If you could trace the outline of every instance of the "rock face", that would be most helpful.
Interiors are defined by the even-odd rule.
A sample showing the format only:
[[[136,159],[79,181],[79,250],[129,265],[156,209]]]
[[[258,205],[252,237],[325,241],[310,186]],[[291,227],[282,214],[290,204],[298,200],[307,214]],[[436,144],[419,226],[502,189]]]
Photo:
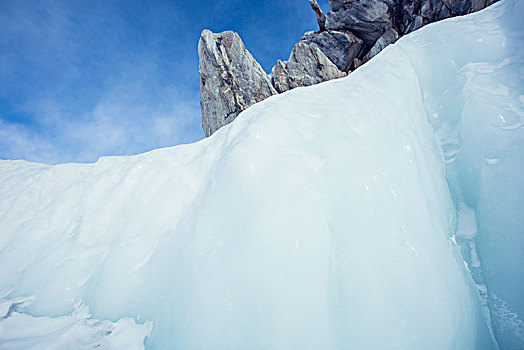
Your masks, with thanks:
[[[315,43],[308,43],[301,41],[294,46],[289,61],[284,61],[278,60],[270,75],[271,81],[276,90],[280,93],[301,86],[310,86],[325,81],[346,76],[345,72],[338,69],[336,65],[329,59]]]
[[[375,43],[373,46],[363,58],[361,64],[366,62],[376,55],[386,47],[390,44],[395,42],[398,38],[398,33],[394,29],[390,28],[386,28],[385,32],[381,36]]]
[[[325,24],[326,22],[326,17],[325,15],[318,4],[319,3],[315,0],[309,0],[310,5],[316,16],[318,25],[319,25],[320,31],[322,31],[326,30]]]
[[[337,30],[347,32],[351,32],[363,40],[365,44],[369,47],[373,46],[374,44],[386,30],[388,28],[393,28],[392,1],[378,0],[367,0],[365,1],[345,1],[338,9],[327,13],[326,28],[332,30]]]
[[[496,2],[498,0],[472,0],[471,3],[471,8],[472,12],[478,11],[489,6],[490,5]]]
[[[364,50],[364,45],[363,41],[350,32],[330,31],[316,32],[309,32],[304,35],[301,41],[307,44],[315,43],[322,52],[337,66],[340,71],[345,72],[353,68],[352,65],[354,59],[361,56]]]
[[[453,16],[462,15],[482,9],[492,4],[498,0],[328,0],[332,10],[324,15],[316,0],[308,0],[315,13],[319,27],[319,31],[307,32],[294,47],[288,61],[278,60],[268,76],[244,46],[239,36],[232,32],[214,34],[207,30],[203,30],[199,44],[199,51],[201,82],[200,87],[204,131],[208,136],[222,126],[229,123],[242,111],[251,105],[264,99],[275,93],[281,93],[297,87],[310,85],[345,76],[352,70],[369,60],[401,36],[418,29],[427,24]]]
[[[206,135],[209,136],[218,129],[234,120],[239,113],[251,105],[277,93],[266,74],[260,65],[246,49],[238,34],[231,31],[215,34],[208,30],[203,30],[198,46],[200,81],[201,106],[203,118],[202,125]]]

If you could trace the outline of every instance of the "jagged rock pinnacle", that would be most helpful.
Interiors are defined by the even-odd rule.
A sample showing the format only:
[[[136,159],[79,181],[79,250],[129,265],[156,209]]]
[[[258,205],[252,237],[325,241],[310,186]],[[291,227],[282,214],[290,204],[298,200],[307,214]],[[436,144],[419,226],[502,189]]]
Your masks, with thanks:
[[[317,0],[309,0],[309,2],[316,16],[320,31],[325,31],[326,29],[326,25],[325,27],[326,21],[326,17],[325,15],[318,4]]]
[[[202,125],[206,135],[209,136],[221,127],[231,122],[241,112],[250,106],[272,95],[277,93],[263,69],[244,46],[242,41],[237,33],[230,31],[215,33],[205,29],[201,34],[198,46],[202,118]]]

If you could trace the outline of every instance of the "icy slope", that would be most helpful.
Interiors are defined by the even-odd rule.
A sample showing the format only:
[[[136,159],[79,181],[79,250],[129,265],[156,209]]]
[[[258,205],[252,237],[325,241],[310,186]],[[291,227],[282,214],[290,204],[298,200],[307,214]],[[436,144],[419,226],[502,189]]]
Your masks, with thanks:
[[[401,45],[417,73],[423,94],[424,108],[437,137],[447,168],[447,176],[455,206],[458,210],[457,239],[482,294],[488,303],[498,344],[501,349],[524,349],[524,127],[524,25],[522,19],[524,4],[521,0],[500,4],[487,10],[478,16],[467,17],[472,21],[452,20],[430,28],[434,36],[429,46],[424,32],[415,33]],[[454,32],[460,40],[448,41],[449,35]],[[427,68],[427,63],[438,68],[435,72]]]
[[[87,307],[83,306],[76,309],[72,314],[60,317],[51,318],[47,317],[34,317],[20,312],[25,307],[33,302],[35,298],[16,298],[9,301],[0,302],[0,348],[7,349],[39,350],[44,349],[92,349],[96,348],[107,349],[117,349],[136,350],[143,349],[143,339],[151,334],[151,322],[141,325],[136,325],[133,319],[125,318],[115,323],[91,319]]]
[[[105,325],[84,330],[69,334],[84,334],[90,347],[122,348],[102,330],[120,325],[136,336],[134,345],[139,347],[152,326],[151,335],[144,340],[150,349],[495,349],[492,333],[502,349],[523,348],[523,272],[523,131],[524,79],[522,1],[504,1],[479,13],[434,24],[403,38],[347,78],[275,96],[246,110],[235,121],[199,143],[159,150],[132,157],[106,157],[93,164],[67,164],[50,166],[20,161],[0,161],[0,296],[8,306],[18,297],[36,296],[34,303],[0,318],[0,349],[18,348],[12,340],[34,339],[35,330],[18,326],[21,318],[32,324],[48,320],[39,332],[51,340],[58,324],[78,325],[74,315],[89,313]]]

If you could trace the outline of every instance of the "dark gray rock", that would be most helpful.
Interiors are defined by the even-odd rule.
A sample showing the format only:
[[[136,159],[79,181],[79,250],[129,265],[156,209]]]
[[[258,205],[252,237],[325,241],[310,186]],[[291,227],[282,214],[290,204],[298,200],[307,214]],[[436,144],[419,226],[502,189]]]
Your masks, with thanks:
[[[316,16],[320,31],[325,31],[326,29],[325,25],[326,23],[326,17],[325,15],[318,4],[317,0],[309,0],[309,2]]]
[[[331,30],[347,32],[351,32],[363,40],[368,47],[372,47],[381,35],[385,32],[386,28],[393,27],[392,4],[390,0],[368,0],[364,1],[356,1],[347,3],[347,8],[342,7],[337,11],[327,12],[326,29]]]
[[[301,41],[294,46],[288,62],[279,60],[272,69],[270,76],[272,84],[279,93],[281,93],[297,87],[313,85],[325,81],[346,76],[346,73],[339,70],[320,49],[315,43],[308,44],[303,41]]]
[[[497,1],[498,0],[472,0],[472,5],[471,12],[475,12],[483,9],[489,6]]]
[[[448,2],[449,10],[446,6],[446,0],[398,0],[396,7],[395,24],[399,35],[404,35],[420,28],[425,25],[451,16],[451,3]]]
[[[470,12],[471,8],[471,0],[460,0],[456,1],[451,1],[451,4],[453,11],[452,10],[453,15],[464,15]]]
[[[391,28],[387,28],[381,37],[377,40],[375,44],[363,58],[361,64],[365,63],[382,51],[386,47],[390,44],[394,43],[398,38],[398,34],[395,30]]]
[[[341,9],[341,8],[345,8],[351,3],[357,1],[355,0],[328,0],[330,7],[332,10],[333,11],[337,11]]]
[[[437,21],[452,17],[452,8],[450,3],[446,1],[442,1],[442,3],[443,5],[437,10],[436,15],[436,21]]]
[[[435,9],[439,8],[437,7],[442,5],[441,1],[437,4],[433,2],[435,1],[423,1],[422,5],[420,6],[420,10],[418,16],[415,17],[420,18],[422,18],[429,22],[434,21],[435,15]]]
[[[425,25],[424,21],[425,22],[423,17],[421,16],[416,16],[414,20],[408,27],[405,32],[406,34],[413,31],[420,29],[421,27]]]
[[[363,41],[350,32],[326,31],[321,33],[315,32],[308,32],[303,36],[302,41],[307,44],[315,43],[320,49],[329,59],[333,63],[337,66],[340,71],[346,72],[353,68],[352,64],[355,58],[362,55],[364,48]]]
[[[254,104],[276,93],[268,77],[260,65],[246,49],[237,33],[231,31],[215,34],[208,30],[203,30],[198,46],[202,119],[202,123],[206,136],[209,136],[221,127],[231,122],[242,111]]]

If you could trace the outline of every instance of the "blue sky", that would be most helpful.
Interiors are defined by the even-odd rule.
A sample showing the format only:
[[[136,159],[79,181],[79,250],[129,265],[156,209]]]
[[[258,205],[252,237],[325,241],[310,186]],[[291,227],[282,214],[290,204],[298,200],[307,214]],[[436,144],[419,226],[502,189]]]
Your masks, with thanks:
[[[135,154],[157,148],[196,141],[204,137],[201,125],[197,45],[200,32],[204,27],[214,31],[233,30],[239,33],[246,46],[268,72],[278,58],[287,59],[292,47],[305,31],[317,29],[316,20],[307,0],[263,1],[222,0],[210,1],[171,1],[27,0],[22,1],[0,0],[0,159],[23,159],[47,163],[78,162],[94,162],[99,156]],[[329,8],[326,1],[318,1],[325,10]]]

